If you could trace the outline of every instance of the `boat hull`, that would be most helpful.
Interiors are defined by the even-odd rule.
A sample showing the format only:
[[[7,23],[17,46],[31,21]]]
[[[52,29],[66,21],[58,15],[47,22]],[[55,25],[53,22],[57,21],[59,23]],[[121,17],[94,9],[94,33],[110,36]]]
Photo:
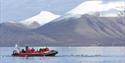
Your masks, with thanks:
[[[58,52],[53,50],[54,51],[51,51],[47,53],[42,53],[38,52],[32,53],[15,53],[11,55],[13,56],[26,57],[39,56],[56,56],[54,55],[58,54]]]

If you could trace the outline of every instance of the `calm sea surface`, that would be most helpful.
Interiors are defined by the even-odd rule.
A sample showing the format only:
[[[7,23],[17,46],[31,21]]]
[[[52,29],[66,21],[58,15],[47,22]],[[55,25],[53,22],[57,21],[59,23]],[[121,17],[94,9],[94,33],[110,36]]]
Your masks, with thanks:
[[[50,49],[53,49],[58,51],[60,53],[58,54],[54,57],[12,57],[11,55],[14,48],[15,47],[0,47],[0,63],[125,63],[125,47],[50,47]],[[39,47],[35,47],[35,49],[41,48]]]

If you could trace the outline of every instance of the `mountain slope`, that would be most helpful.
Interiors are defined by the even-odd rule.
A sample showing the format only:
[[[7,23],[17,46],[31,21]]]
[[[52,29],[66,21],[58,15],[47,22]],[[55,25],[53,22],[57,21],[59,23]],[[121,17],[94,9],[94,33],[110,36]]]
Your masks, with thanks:
[[[88,1],[79,5],[56,20],[47,24],[46,25],[35,30],[38,33],[40,33],[55,39],[56,40],[62,45],[69,45],[67,46],[76,45],[88,46],[95,45],[101,45],[106,46],[125,45],[125,15],[119,15],[119,12],[123,14],[125,14],[124,10],[124,2],[112,2],[105,4],[101,1]],[[111,8],[110,6],[111,4]],[[117,5],[114,5],[115,4]]]
[[[61,19],[58,21],[53,22],[46,24],[46,25],[35,30],[38,33],[40,33],[46,36],[48,36],[54,39],[58,42],[60,43],[60,45],[77,46],[81,45],[82,46],[102,45],[103,46],[112,46],[125,45],[125,20],[124,22],[125,18],[123,17],[100,17],[89,15],[83,15],[79,18],[70,17],[65,19]]]
[[[42,46],[46,44],[43,42],[48,41],[45,43],[52,43],[53,45],[54,39],[52,39],[43,35],[42,35],[29,31],[29,28],[23,27],[22,28],[22,24],[16,23],[1,23],[0,26],[0,46],[14,46],[14,44],[19,44],[21,46],[29,45],[34,46]]]
[[[24,44],[37,45],[46,45],[42,43],[45,42],[46,42],[47,45],[58,46],[125,46],[125,15],[124,5],[122,8],[121,5],[123,4],[115,3],[116,4],[115,6],[113,2],[113,6],[109,7],[107,6],[112,5],[111,3],[107,4],[105,4],[99,1],[95,1],[93,4],[89,4],[93,2],[89,1],[86,3],[80,4],[79,6],[68,12],[64,15],[60,17],[51,13],[46,11],[42,12],[38,15],[23,21],[20,23],[10,23],[0,24],[0,46],[6,45],[7,46],[11,46],[19,42],[20,45],[24,46]],[[56,17],[55,19],[51,19],[49,18],[57,16]],[[122,15],[117,14],[120,12],[121,14]],[[103,15],[101,16],[100,13],[105,15]],[[88,6],[83,6],[86,4]],[[110,15],[111,12],[111,17]],[[119,9],[120,6],[120,10]],[[50,19],[50,21],[48,20]],[[94,8],[96,9],[93,9]]]

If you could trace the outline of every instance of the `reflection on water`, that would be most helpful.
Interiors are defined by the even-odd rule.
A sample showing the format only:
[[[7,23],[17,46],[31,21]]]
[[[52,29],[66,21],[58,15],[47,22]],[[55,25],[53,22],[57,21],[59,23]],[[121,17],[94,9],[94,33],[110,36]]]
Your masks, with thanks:
[[[12,47],[0,47],[0,63],[124,63],[125,61],[125,47],[51,47],[49,48],[54,49],[60,52],[59,53],[59,54],[54,57],[12,57],[11,54],[14,48]],[[35,47],[35,49],[37,49],[40,47]]]

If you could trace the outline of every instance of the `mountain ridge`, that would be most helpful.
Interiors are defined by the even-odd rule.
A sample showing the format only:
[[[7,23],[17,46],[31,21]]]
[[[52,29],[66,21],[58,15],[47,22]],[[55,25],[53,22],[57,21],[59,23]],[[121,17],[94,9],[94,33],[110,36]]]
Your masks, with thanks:
[[[35,28],[39,27],[40,26],[46,25],[45,24],[50,22],[53,21],[53,20],[58,18],[59,17],[61,16],[59,15],[57,15],[52,13],[48,11],[42,11],[37,15],[32,17],[24,20],[19,22],[23,24],[24,24],[29,27]],[[36,25],[34,27],[32,26],[35,22]],[[38,26],[37,25],[38,23]]]
[[[36,30],[35,30],[36,32],[44,35],[47,36],[51,37],[55,39],[59,42],[69,45],[78,45],[89,46],[94,44],[95,45],[100,45],[102,46],[111,45],[109,46],[114,45],[116,46],[121,45],[125,45],[124,41],[125,37],[125,31],[124,33],[125,28],[125,24],[124,20],[125,18],[123,17],[117,17],[119,18],[114,17],[110,18],[112,17],[99,17],[88,15],[83,15],[83,16],[79,18],[75,18],[71,17],[66,19],[62,19],[62,20],[49,23],[44,26],[39,28]],[[120,43],[117,43],[118,42]]]

